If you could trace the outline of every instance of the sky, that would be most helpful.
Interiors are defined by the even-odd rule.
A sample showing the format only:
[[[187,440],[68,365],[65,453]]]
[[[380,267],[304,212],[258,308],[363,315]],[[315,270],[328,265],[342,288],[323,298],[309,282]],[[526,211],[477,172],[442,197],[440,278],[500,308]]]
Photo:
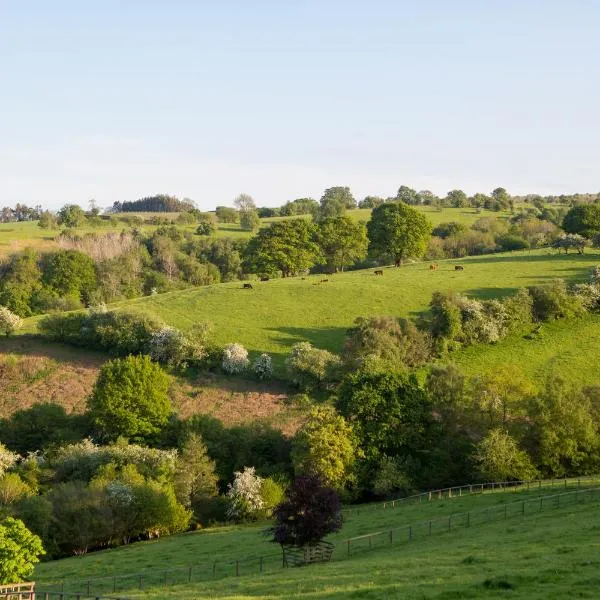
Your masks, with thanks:
[[[276,206],[298,197],[320,197],[327,186],[350,186],[357,200],[367,195],[390,196],[402,184],[444,195],[451,188],[487,192],[500,185],[513,194],[600,192],[600,3],[596,0],[493,1],[275,0],[232,1],[136,0],[68,1],[0,0],[0,206],[22,202],[56,208],[71,202],[87,207],[92,197],[101,207],[162,192],[193,199],[203,210],[230,204],[240,192],[250,193],[259,206]]]

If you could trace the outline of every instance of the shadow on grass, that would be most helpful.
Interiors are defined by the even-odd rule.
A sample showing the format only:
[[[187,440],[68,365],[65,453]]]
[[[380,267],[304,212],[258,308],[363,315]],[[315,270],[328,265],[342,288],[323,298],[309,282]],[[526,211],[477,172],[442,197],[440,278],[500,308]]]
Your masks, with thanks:
[[[273,331],[281,334],[273,339],[282,345],[291,348],[295,343],[307,341],[318,348],[329,349],[337,352],[341,351],[347,330],[347,328],[341,327],[311,327],[307,328],[299,327],[278,327],[274,328],[267,328],[268,331]]]

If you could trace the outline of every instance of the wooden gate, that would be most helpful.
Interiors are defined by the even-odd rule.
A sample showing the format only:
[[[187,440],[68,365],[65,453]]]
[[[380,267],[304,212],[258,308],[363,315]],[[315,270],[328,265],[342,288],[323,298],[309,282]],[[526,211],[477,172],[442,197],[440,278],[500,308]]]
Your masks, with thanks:
[[[0,585],[0,600],[35,600],[35,583],[21,583],[19,584]]]

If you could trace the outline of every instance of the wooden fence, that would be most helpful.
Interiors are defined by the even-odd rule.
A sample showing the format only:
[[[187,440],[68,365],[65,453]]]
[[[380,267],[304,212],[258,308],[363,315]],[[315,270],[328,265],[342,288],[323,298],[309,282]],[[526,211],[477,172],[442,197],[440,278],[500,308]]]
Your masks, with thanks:
[[[123,597],[95,596],[89,596],[84,593],[71,593],[59,591],[40,591],[36,591],[37,596],[37,600],[81,600],[88,598],[95,600],[130,600],[129,598]]]
[[[35,584],[31,582],[26,583],[20,583],[16,584],[0,585],[0,600],[35,600]]]
[[[344,515],[357,515],[365,511],[395,508],[408,504],[414,504],[444,499],[450,499],[467,495],[500,492],[525,490],[567,488],[571,487],[580,488],[582,484],[589,485],[596,483],[600,484],[600,476],[589,476],[585,477],[536,480],[530,480],[499,482],[475,483],[433,490],[382,502],[361,505],[356,507],[347,507],[342,510]]]
[[[366,534],[346,539],[342,542],[346,547],[346,554],[349,556],[358,551],[364,551],[395,544],[409,542],[417,538],[429,537],[436,534],[449,532],[519,516],[523,516],[563,506],[600,500],[600,487],[596,487],[555,494],[530,498],[471,511],[451,514],[447,516]]]

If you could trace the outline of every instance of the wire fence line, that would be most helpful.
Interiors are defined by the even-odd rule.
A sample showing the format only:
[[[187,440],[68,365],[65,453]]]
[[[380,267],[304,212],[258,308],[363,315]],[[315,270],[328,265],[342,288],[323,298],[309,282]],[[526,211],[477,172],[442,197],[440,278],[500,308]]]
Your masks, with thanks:
[[[48,596],[49,600],[60,598],[61,592],[66,600],[71,597],[92,598],[102,598],[125,591],[142,590],[151,587],[166,586],[206,581],[232,576],[238,576],[263,573],[281,569],[284,565],[281,552],[257,556],[247,557],[236,560],[210,560],[188,565],[159,569],[149,569],[138,572],[74,579],[46,581],[40,583],[46,593],[53,594]],[[433,490],[415,495],[379,503],[344,509],[344,517],[364,511],[401,507],[407,504],[413,504],[474,494],[539,489],[560,487],[565,488],[600,483],[600,476],[578,478],[528,481],[479,483]],[[365,538],[371,546],[375,536],[381,535],[381,532],[349,539],[354,540]],[[395,528],[401,530],[408,526]]]
[[[132,599],[122,596],[117,597],[113,596],[87,596],[83,593],[73,593],[57,591],[46,591],[36,587],[35,593],[35,597],[38,600],[81,600],[85,598],[92,598],[95,600],[130,600]]]
[[[346,539],[342,542],[346,547],[346,553],[349,557],[356,552],[389,546],[395,544],[409,542],[417,538],[421,538],[499,521],[519,516],[525,516],[536,513],[565,506],[600,500],[600,487],[592,487],[556,494],[526,498],[513,502],[493,505],[482,509],[456,513],[446,516],[366,534]]]
[[[365,504],[355,507],[347,507],[342,510],[344,515],[357,515],[363,512],[400,507],[407,504],[413,504],[460,497],[468,495],[512,491],[517,492],[523,490],[528,491],[538,489],[563,487],[564,488],[575,487],[579,488],[583,485],[589,485],[600,482],[600,476],[585,476],[576,478],[542,479],[533,480],[505,481],[481,483],[475,483],[432,490],[383,502]]]

